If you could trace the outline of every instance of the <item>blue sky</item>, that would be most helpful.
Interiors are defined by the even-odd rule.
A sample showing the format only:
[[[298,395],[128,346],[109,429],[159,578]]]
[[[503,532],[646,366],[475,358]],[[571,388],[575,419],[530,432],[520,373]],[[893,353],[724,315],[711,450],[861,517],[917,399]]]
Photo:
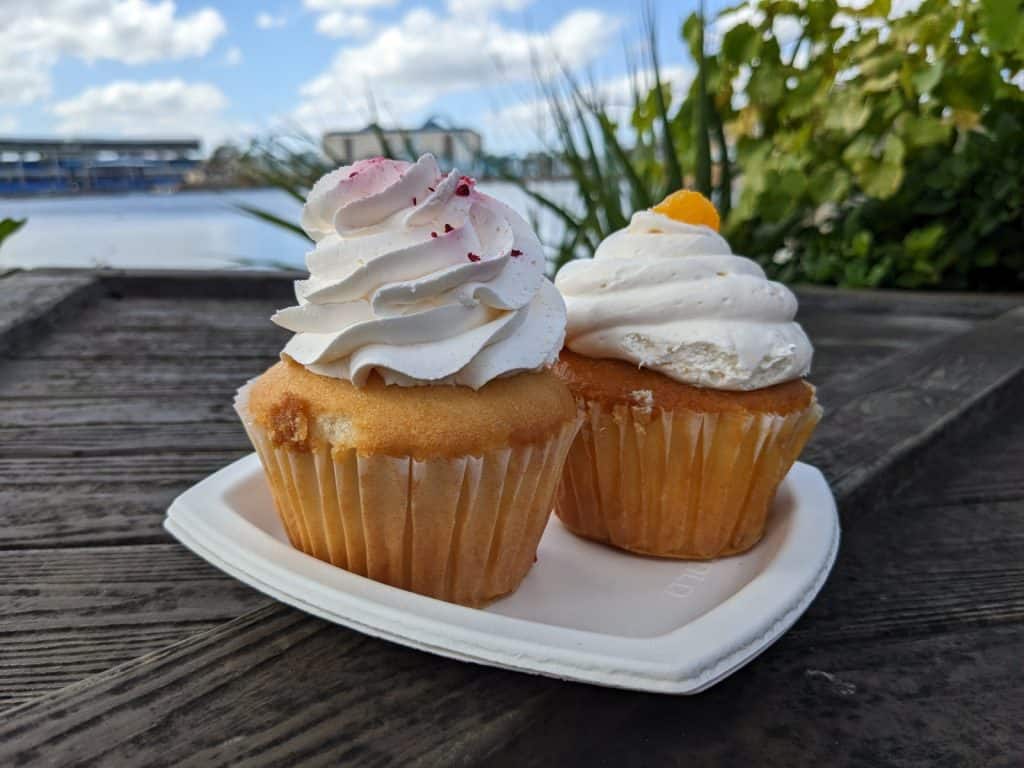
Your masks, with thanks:
[[[491,151],[523,151],[537,144],[535,91],[531,83],[530,51],[548,55],[553,47],[571,66],[588,71],[614,95],[625,73],[624,46],[638,45],[641,1],[565,0],[176,0],[4,0],[5,23],[0,30],[0,135],[199,135],[207,144],[295,125],[314,133],[330,128],[360,127],[369,115],[367,93],[372,91],[383,123],[416,124],[431,114],[479,129]],[[683,82],[692,66],[686,59],[678,34],[680,22],[696,3],[655,1],[663,62]],[[725,3],[711,1],[709,12]]]

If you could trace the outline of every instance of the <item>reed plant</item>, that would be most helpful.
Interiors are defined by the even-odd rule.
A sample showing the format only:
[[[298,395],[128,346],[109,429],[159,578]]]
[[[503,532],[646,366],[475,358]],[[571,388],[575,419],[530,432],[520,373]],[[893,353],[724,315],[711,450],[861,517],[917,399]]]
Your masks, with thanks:
[[[5,240],[17,231],[26,223],[25,219],[2,218],[4,219],[0,219],[0,245],[2,245]]]

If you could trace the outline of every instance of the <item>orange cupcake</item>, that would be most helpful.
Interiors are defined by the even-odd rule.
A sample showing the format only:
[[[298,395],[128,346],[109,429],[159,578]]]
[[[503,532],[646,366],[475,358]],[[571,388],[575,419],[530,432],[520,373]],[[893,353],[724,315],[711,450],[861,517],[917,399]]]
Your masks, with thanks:
[[[767,280],[758,264],[733,254],[717,230],[718,216],[712,205],[696,193],[680,191],[652,210],[636,213],[627,228],[606,238],[592,260],[568,263],[555,278],[569,309],[566,346],[554,371],[564,379],[586,413],[584,423],[571,449],[556,500],[556,515],[576,534],[635,552],[666,557],[706,559],[743,552],[762,538],[774,493],[822,416],[813,387],[802,379],[810,367],[813,347],[796,321],[796,299],[786,287]]]

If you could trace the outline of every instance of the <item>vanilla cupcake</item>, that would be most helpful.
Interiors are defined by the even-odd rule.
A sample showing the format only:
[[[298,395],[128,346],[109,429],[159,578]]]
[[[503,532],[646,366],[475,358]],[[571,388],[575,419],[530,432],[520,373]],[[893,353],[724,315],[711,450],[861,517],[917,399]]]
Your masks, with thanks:
[[[566,347],[556,368],[585,409],[585,421],[570,451],[556,501],[556,513],[568,528],[579,535],[639,553],[676,558],[707,559],[746,551],[762,538],[774,493],[822,416],[813,387],[802,378],[809,372],[813,347],[796,321],[797,300],[785,286],[768,280],[758,264],[734,254],[718,232],[718,214],[707,200],[693,192],[679,192],[654,209],[635,213],[628,227],[603,240],[593,259],[567,263],[555,280],[569,308]]]
[[[282,352],[282,361],[241,389],[235,405],[263,464],[278,512],[293,546],[324,561],[393,586],[466,605],[480,605],[515,589],[533,564],[566,454],[579,425],[577,407],[565,384],[549,370],[564,339],[565,305],[545,276],[540,242],[523,220],[507,206],[475,189],[474,181],[455,172],[442,176],[433,157],[426,155],[413,164],[376,158],[330,172],[312,188],[302,215],[303,228],[317,244],[307,257],[310,278],[296,283],[298,305],[279,311],[272,320],[295,333]]]

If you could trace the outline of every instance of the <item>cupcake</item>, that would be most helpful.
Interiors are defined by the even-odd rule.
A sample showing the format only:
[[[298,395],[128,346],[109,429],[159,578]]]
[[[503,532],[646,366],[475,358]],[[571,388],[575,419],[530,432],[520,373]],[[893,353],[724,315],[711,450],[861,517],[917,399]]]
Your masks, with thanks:
[[[377,158],[334,170],[313,186],[303,211],[302,226],[316,244],[307,257],[310,278],[296,282],[297,305],[277,312],[272,320],[294,333],[277,364],[239,390],[235,405],[264,467],[277,511],[293,546],[314,557],[386,584],[461,604],[480,605],[515,590],[531,566],[549,516],[563,463],[579,424],[578,408],[566,385],[550,370],[564,339],[565,306],[557,290],[543,277],[544,259],[537,237],[513,210],[477,190],[473,179],[455,173],[441,174],[433,157],[426,155],[413,164]]]
[[[582,405],[586,418],[569,454],[556,502],[556,514],[571,532],[640,554],[705,560],[746,551],[762,538],[774,493],[822,416],[813,387],[803,379],[811,367],[812,345],[794,318],[798,302],[785,286],[768,280],[757,263],[734,254],[718,232],[718,215],[713,206],[696,192],[676,192],[654,209],[635,213],[628,227],[603,240],[592,259],[568,263],[555,280],[565,299],[568,312],[566,345],[555,368]]]

